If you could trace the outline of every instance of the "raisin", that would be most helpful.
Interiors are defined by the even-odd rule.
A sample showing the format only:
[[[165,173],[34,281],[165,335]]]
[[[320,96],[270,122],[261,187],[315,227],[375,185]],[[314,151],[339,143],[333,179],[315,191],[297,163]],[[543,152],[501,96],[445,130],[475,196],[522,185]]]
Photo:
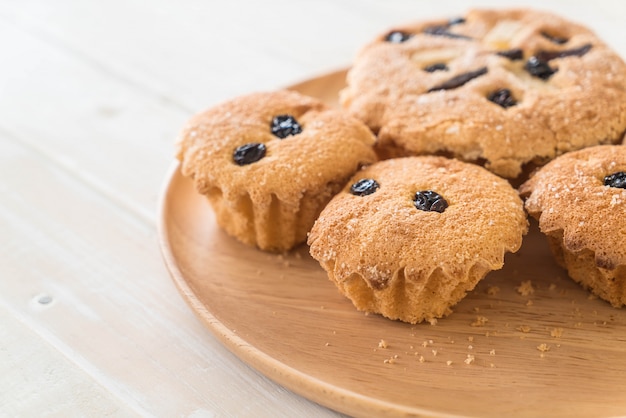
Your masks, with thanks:
[[[448,206],[447,202],[442,196],[435,192],[430,190],[426,190],[424,191],[418,191],[415,195],[413,201],[416,208],[420,210],[427,211],[432,211],[441,213],[445,211]]]
[[[502,88],[495,91],[488,95],[488,100],[505,108],[511,107],[516,105],[517,101],[514,99],[510,90],[506,88]]]
[[[353,184],[350,188],[350,193],[357,196],[365,196],[373,193],[377,191],[380,186],[374,179],[361,179]]]
[[[552,42],[560,45],[564,44],[568,42],[568,40],[569,39],[556,36],[554,36],[542,30],[541,35]]]
[[[386,41],[392,43],[402,43],[406,41],[412,37],[413,35],[409,33],[401,31],[393,31],[386,35],[385,40]]]
[[[480,69],[461,74],[454,77],[441,84],[435,86],[429,89],[428,93],[440,90],[448,90],[457,88],[465,84],[471,80],[487,73],[488,71],[487,67],[482,67]]]
[[[513,49],[501,51],[496,52],[497,55],[502,56],[511,60],[514,61],[523,59],[523,50],[520,48],[515,48]]]
[[[557,70],[550,67],[548,62],[541,60],[534,56],[531,56],[528,60],[523,68],[527,71],[533,76],[546,80],[550,78]]]
[[[431,26],[424,29],[423,33],[430,35],[438,36],[442,36],[455,39],[463,39],[469,40],[473,39],[464,35],[453,33],[448,31],[448,26]]]
[[[266,153],[266,146],[262,143],[250,143],[237,147],[233,154],[233,159],[235,163],[241,166],[250,164],[258,161],[264,157]]]
[[[444,63],[435,63],[424,68],[423,70],[430,73],[437,71],[446,71],[450,68]]]
[[[296,135],[302,132],[302,127],[293,116],[289,115],[279,115],[274,117],[271,123],[271,130],[272,134],[281,139],[283,139],[291,135]]]
[[[620,171],[622,172],[617,172],[607,176],[604,179],[604,185],[616,188],[626,189],[626,172]]]
[[[584,55],[592,48],[592,44],[586,44],[578,48],[575,48],[566,50],[558,51],[539,51],[536,55],[537,59],[541,61],[547,62],[554,59],[572,56],[577,56],[579,57]]]
[[[462,17],[456,17],[448,20],[448,26],[452,26],[464,23],[466,22],[466,19]]]

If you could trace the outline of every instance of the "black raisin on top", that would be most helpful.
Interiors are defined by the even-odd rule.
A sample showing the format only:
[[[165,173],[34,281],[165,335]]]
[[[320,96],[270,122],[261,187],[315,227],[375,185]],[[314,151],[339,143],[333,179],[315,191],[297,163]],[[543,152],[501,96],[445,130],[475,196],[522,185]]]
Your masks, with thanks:
[[[450,18],[448,21],[448,26],[452,26],[465,23],[466,21],[467,20],[463,17],[453,17],[455,18]]]
[[[401,43],[405,42],[413,36],[412,34],[402,31],[392,31],[385,36],[385,41],[392,43]]]
[[[626,189],[626,172],[620,171],[606,176],[604,179],[604,185],[610,187]]]
[[[374,179],[364,178],[366,179],[361,179],[354,183],[350,188],[350,193],[357,196],[364,196],[369,195],[377,191],[380,187],[378,183]]]
[[[429,89],[428,93],[441,90],[447,90],[454,89],[460,87],[473,79],[483,75],[487,73],[488,71],[487,67],[479,68],[481,69],[460,74],[444,82]]]
[[[541,31],[541,35],[545,38],[556,44],[562,45],[563,44],[567,43],[569,39],[557,36],[555,36],[545,31]]]
[[[523,50],[520,48],[512,48],[514,49],[499,51],[495,53],[498,55],[507,58],[513,61],[520,60],[524,59],[523,58]]]
[[[511,91],[507,88],[503,88],[495,91],[491,93],[487,96],[488,100],[494,103],[499,105],[505,109],[516,105],[517,102],[512,95]]]
[[[426,27],[422,32],[429,35],[437,36],[441,36],[456,39],[462,39],[469,40],[473,39],[464,35],[454,33],[449,31],[447,26],[439,25],[435,26]]]
[[[572,56],[576,56],[580,57],[586,54],[592,48],[592,44],[586,44],[579,47],[565,50],[557,51],[547,51],[543,50],[539,51],[536,55],[537,59],[541,61],[547,62],[554,59],[567,57]]]
[[[302,131],[302,127],[293,116],[286,114],[280,115],[274,117],[271,123],[271,130],[272,134],[281,139],[287,138],[287,136],[300,134]]]
[[[534,56],[531,56],[528,60],[523,68],[533,76],[546,80],[550,78],[557,70],[552,68],[546,61],[541,60]]]
[[[422,69],[425,71],[431,73],[437,71],[445,71],[449,70],[448,66],[444,63],[435,63],[433,64],[428,66]]]
[[[416,192],[413,201],[416,208],[423,211],[432,211],[440,213],[443,213],[448,206],[448,203],[442,196],[435,192],[430,190],[425,190]]]
[[[240,146],[236,148],[233,154],[233,159],[236,164],[240,166],[246,165],[254,163],[258,161],[264,157],[266,153],[266,146],[262,143],[247,143],[247,144]]]

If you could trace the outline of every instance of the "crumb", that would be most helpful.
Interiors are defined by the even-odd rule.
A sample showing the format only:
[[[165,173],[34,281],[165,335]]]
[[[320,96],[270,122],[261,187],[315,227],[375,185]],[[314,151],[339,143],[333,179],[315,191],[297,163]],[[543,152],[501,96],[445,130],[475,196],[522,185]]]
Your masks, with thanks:
[[[398,359],[398,355],[395,355],[389,358],[384,360],[383,362],[386,364],[395,364],[397,359]]]
[[[323,306],[320,306],[320,309],[323,310],[325,309],[325,306],[321,305]]]
[[[475,359],[474,355],[468,354],[466,360],[465,358],[464,363],[468,365],[472,364],[475,360]]]
[[[470,326],[475,327],[481,327],[485,325],[488,320],[489,319],[483,316],[477,316],[475,321],[470,324]]]
[[[491,349],[489,353],[490,355],[495,356],[496,354],[496,353],[495,349]]]
[[[432,350],[433,356],[437,356],[438,351],[435,349]]]
[[[531,300],[528,300],[526,303],[526,306],[531,306],[535,303]]]
[[[425,362],[425,358],[422,356],[419,357],[419,362],[422,363],[424,363]]]
[[[559,338],[562,336],[563,332],[563,328],[555,328],[550,331],[550,334],[552,337]]]
[[[381,339],[378,344],[378,348],[381,348],[386,349],[388,346],[387,342],[385,340]]]
[[[537,345],[537,350],[541,351],[542,353],[546,352],[550,350],[550,346],[544,343],[543,343],[538,346]]]
[[[415,346],[411,345],[410,344],[409,349],[413,350],[415,348],[413,347]]]
[[[334,329],[333,331],[333,335],[336,335],[336,331]]]
[[[329,347],[327,346],[330,346],[330,344],[331,343],[327,342],[326,341],[325,346]]]
[[[552,291],[556,289],[557,286],[555,285],[557,284],[551,283],[548,288],[548,290]]]
[[[596,300],[597,298],[597,296],[593,294],[590,293],[587,298],[589,300]]]
[[[474,312],[478,313],[480,310],[480,308],[479,307],[475,307],[473,308]]]
[[[448,360],[447,362],[446,360],[446,365],[449,366],[450,366],[454,363],[452,361]]]
[[[490,363],[490,367],[493,368],[495,368],[496,367],[494,363]]]
[[[527,333],[531,331],[531,327],[527,325],[522,325],[518,327],[515,329],[524,333]]]
[[[296,252],[295,254],[295,258],[299,260],[303,259],[302,258],[302,254],[301,256],[300,252]]]
[[[518,293],[523,296],[528,296],[534,294],[535,289],[532,285],[532,283],[529,279],[525,281],[521,282],[520,286],[519,286],[515,288]]]
[[[495,296],[500,292],[500,288],[497,286],[490,286],[489,288],[488,286],[486,293],[490,296]]]
[[[485,334],[485,337],[489,337],[490,335],[489,331],[488,333],[487,331]]]
[[[435,318],[431,318],[427,320],[430,324],[431,326],[435,326],[437,324],[438,320]]]
[[[469,336],[468,339],[469,342],[473,342],[474,341],[474,337],[473,336]]]
[[[428,342],[426,341],[425,340],[422,344],[423,347],[427,347],[428,346]]]
[[[584,325],[580,322],[577,322],[574,326],[577,328],[580,328]]]
[[[470,345],[468,345],[468,349],[471,350],[473,349],[473,347],[470,343]]]

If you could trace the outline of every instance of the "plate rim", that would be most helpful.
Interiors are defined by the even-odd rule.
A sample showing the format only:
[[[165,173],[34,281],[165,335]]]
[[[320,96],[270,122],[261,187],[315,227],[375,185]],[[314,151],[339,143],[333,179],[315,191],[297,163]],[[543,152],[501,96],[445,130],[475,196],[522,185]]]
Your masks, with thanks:
[[[443,413],[420,407],[404,405],[365,396],[357,392],[333,385],[311,376],[272,357],[254,346],[218,320],[199,299],[189,285],[177,264],[170,242],[166,219],[169,203],[168,197],[175,186],[178,176],[182,177],[179,160],[174,160],[167,171],[158,200],[157,221],[157,229],[160,251],[167,270],[179,293],[194,314],[225,348],[241,361],[277,384],[304,398],[337,412],[357,416],[412,416],[449,417],[458,415]]]

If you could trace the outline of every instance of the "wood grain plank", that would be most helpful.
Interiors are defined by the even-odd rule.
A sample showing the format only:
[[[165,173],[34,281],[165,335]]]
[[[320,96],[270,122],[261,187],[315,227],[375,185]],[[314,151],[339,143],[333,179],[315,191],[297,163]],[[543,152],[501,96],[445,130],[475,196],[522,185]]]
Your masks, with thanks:
[[[100,385],[52,346],[41,342],[41,338],[1,305],[4,301],[0,300],[0,374],[4,383],[0,385],[0,416],[38,416],[42,414],[70,417],[83,415],[87,410],[98,416],[108,416],[131,417],[143,411],[132,410],[128,404],[117,398],[105,388]],[[48,305],[46,297],[37,295],[29,303],[31,308],[39,312],[44,311]]]
[[[39,346],[50,346],[75,366],[71,372],[83,380],[91,380],[114,395],[129,410],[164,416],[192,415],[200,413],[251,416],[276,410],[288,417],[303,412],[324,416],[335,416],[332,412],[292,394],[241,363],[210,335],[193,316],[176,292],[161,261],[153,227],[142,221],[48,162],[0,135],[0,174],[2,192],[0,196],[0,228],[3,278],[0,282],[0,306],[40,340]],[[29,386],[10,390],[45,390],[32,374],[36,368],[19,371],[22,380],[30,380]],[[42,295],[51,298],[45,310],[33,309],[32,299]],[[0,394],[13,387],[15,380],[2,375],[0,379]],[[59,391],[71,391],[71,382],[59,382]]]

